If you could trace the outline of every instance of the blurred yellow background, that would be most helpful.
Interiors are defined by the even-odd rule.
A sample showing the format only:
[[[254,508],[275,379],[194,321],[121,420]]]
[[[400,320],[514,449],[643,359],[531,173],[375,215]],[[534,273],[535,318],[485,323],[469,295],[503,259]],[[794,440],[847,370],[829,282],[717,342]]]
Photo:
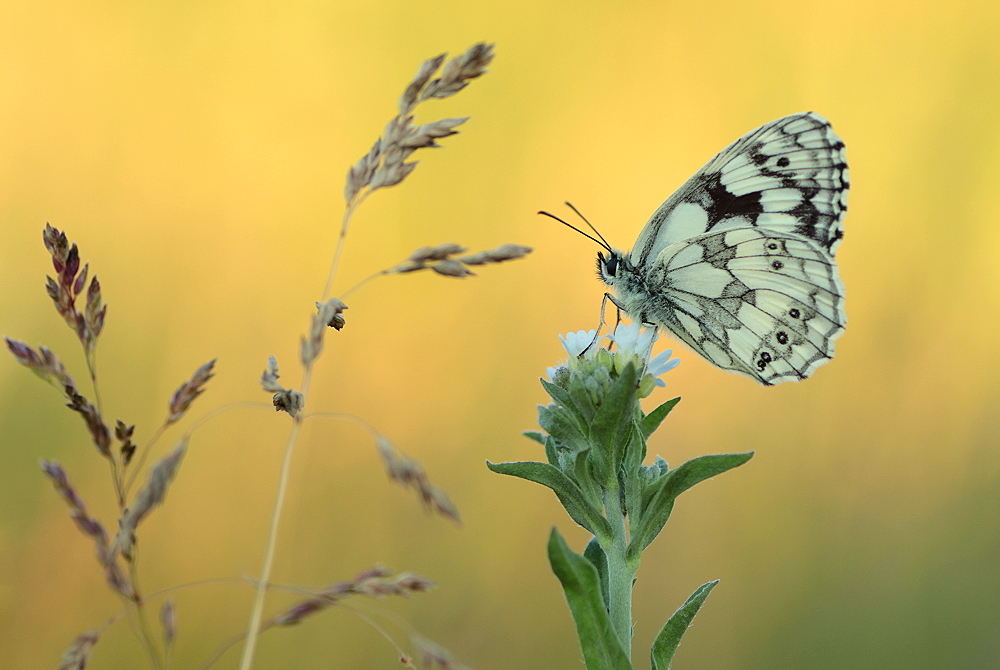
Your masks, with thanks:
[[[722,579],[681,646],[674,667],[685,670],[1000,668],[1000,196],[1000,6],[995,2],[519,2],[86,2],[6,0],[0,12],[0,333],[56,349],[88,394],[80,349],[44,294],[44,275],[52,271],[39,234],[46,221],[67,232],[100,277],[110,309],[98,359],[107,418],[135,423],[140,444],[162,420],[170,393],[202,363],[218,355],[217,376],[191,411],[194,418],[226,402],[270,400],[257,381],[269,355],[276,354],[286,383],[298,384],[297,343],[322,288],[343,209],[343,175],[376,139],[421,60],[483,40],[497,43],[492,71],[454,98],[420,106],[418,121],[470,115],[460,135],[444,139],[402,186],[377,193],[357,212],[336,292],[426,244],[454,241],[477,250],[512,241],[536,248],[530,257],[460,282],[428,273],[379,279],[351,298],[347,329],[331,334],[313,386],[312,409],[357,413],[422,462],[464,513],[462,528],[423,513],[412,492],[387,481],[370,438],[354,425],[321,420],[307,424],[295,463],[273,581],[315,586],[345,579],[378,562],[430,576],[440,588],[409,600],[356,604],[376,617],[399,616],[477,670],[583,667],[571,619],[545,556],[547,532],[556,523],[579,550],[586,541],[546,488],[487,472],[483,461],[542,459],[541,448],[518,434],[534,428],[540,376],[563,355],[556,333],[595,326],[603,286],[593,277],[594,244],[534,212],[571,200],[619,247],[628,248],[651,212],[702,163],[747,130],[789,113],[812,109],[828,117],[847,145],[853,189],[839,261],[847,292],[848,328],[834,359],[805,383],[766,388],[716,369],[678,345],[683,363],[648,401],[685,397],[649,447],[674,464],[703,453],[757,449],[751,463],[683,495],[666,530],[646,553],[636,589],[635,667],[647,667],[648,645],[663,622],[700,583]],[[107,468],[57,394],[6,355],[0,357],[0,666],[53,669],[72,638],[118,611],[86,541],[37,467],[40,456],[61,461],[94,514],[115,525]],[[168,500],[139,529],[144,588],[257,573],[289,419],[264,408],[227,411],[197,431]],[[399,668],[395,650],[353,612],[340,608],[262,638],[257,668]],[[194,668],[226,638],[243,630],[252,594],[246,585],[225,582],[176,593],[180,632],[174,668]],[[97,644],[90,668],[145,668],[142,651],[123,620]],[[285,593],[269,601],[271,611],[293,598]],[[232,651],[214,667],[236,667]]]

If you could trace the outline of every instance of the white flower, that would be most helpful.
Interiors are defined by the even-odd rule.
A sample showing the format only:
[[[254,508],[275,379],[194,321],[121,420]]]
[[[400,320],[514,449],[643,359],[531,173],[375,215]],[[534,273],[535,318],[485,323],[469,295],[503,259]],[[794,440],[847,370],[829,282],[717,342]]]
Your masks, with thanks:
[[[671,359],[672,350],[665,350],[651,359],[652,347],[659,335],[656,328],[644,328],[638,323],[634,322],[628,325],[620,324],[616,327],[614,334],[605,336],[615,343],[617,351],[616,358],[616,366],[623,365],[636,355],[645,366],[644,374],[652,375],[655,380],[656,386],[666,386],[665,382],[659,377],[675,367],[680,363],[680,359]]]
[[[666,350],[651,358],[653,345],[658,338],[657,328],[644,328],[638,323],[634,322],[630,324],[619,324],[613,333],[598,339],[596,330],[582,330],[558,336],[570,358],[568,362],[546,369],[549,382],[554,382],[560,370],[575,370],[595,362],[606,367],[608,371],[620,372],[631,360],[639,366],[640,378],[652,377],[643,383],[642,388],[647,389],[641,397],[645,397],[653,387],[667,385],[659,377],[679,364],[680,360],[671,358],[672,350]],[[605,337],[615,343],[615,352],[610,352],[606,347],[597,345]]]
[[[596,349],[596,345],[598,341],[596,334],[597,330],[581,331],[567,333],[565,336],[559,335],[564,348],[571,357],[577,357],[591,349]]]
[[[651,353],[652,346],[658,337],[657,328],[642,328],[639,323],[635,322],[629,324],[618,324],[614,333],[605,336],[615,343],[618,355],[625,361],[629,360],[633,355],[638,355],[643,362],[647,361]]]
[[[660,353],[651,359],[647,364],[646,373],[652,375],[655,379],[655,384],[662,387],[667,385],[664,381],[658,378],[663,374],[676,367],[680,364],[680,359],[671,359],[672,350],[668,349]]]

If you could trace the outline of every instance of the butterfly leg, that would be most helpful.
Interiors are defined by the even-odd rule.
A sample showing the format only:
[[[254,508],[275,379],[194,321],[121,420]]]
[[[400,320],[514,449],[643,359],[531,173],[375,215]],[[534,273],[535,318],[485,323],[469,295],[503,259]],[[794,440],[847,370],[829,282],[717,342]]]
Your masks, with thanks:
[[[605,312],[606,306],[609,301],[616,307],[616,320],[615,329],[611,329],[613,332],[621,322],[621,314],[623,310],[622,305],[618,303],[614,296],[609,293],[605,293],[602,302],[600,313],[600,319],[599,326],[597,330],[599,332],[604,325],[608,325],[605,319]]]

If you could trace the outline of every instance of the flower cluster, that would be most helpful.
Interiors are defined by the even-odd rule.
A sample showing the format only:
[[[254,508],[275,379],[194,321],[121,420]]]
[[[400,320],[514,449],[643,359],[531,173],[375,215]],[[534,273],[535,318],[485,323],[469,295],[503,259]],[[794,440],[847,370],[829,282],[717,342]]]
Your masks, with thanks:
[[[599,338],[595,330],[572,332],[559,336],[564,348],[570,357],[566,363],[547,370],[549,380],[569,391],[571,377],[586,388],[592,399],[597,402],[623,370],[631,361],[639,372],[639,398],[646,398],[656,386],[667,386],[660,376],[679,365],[681,359],[671,358],[673,351],[668,349],[651,358],[653,345],[657,341],[658,334],[656,328],[642,328],[637,322],[628,325],[619,324],[613,333]],[[600,340],[608,338],[615,346],[614,352],[600,345]]]

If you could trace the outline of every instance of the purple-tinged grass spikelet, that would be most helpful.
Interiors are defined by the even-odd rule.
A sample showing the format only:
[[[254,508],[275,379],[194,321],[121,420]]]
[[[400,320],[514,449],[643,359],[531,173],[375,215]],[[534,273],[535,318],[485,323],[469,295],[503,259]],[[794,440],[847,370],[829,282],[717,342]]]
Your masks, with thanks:
[[[101,631],[96,629],[92,629],[84,632],[78,636],[64,653],[58,670],[83,670],[86,666],[91,651],[99,639]]]
[[[423,468],[420,463],[404,454],[382,435],[376,435],[376,441],[379,453],[383,460],[389,477],[405,486],[413,488],[418,494],[425,507],[433,510],[457,523],[461,523],[460,513],[443,490],[431,484]]]
[[[58,463],[42,459],[40,463],[44,472],[52,481],[57,491],[70,508],[70,514],[79,529],[94,541],[98,560],[104,569],[107,580],[112,589],[128,599],[134,599],[134,591],[125,578],[115,559],[114,552],[109,548],[105,529],[99,521],[88,514],[84,503],[70,483],[64,470]]]
[[[107,538],[105,530],[98,520],[88,514],[84,503],[70,483],[64,470],[57,462],[41,459],[40,464],[43,471],[52,481],[57,491],[69,507],[71,516],[79,529],[87,536],[106,544]]]
[[[88,290],[85,312],[85,320],[89,332],[92,333],[95,340],[102,332],[106,316],[107,309],[107,305],[102,303],[101,288],[98,279],[95,274]]]
[[[273,619],[274,625],[295,625],[309,616],[336,604],[341,600],[351,595],[362,595],[378,598],[389,596],[408,596],[413,593],[428,591],[436,585],[432,581],[410,572],[399,573],[393,576],[391,571],[381,565],[357,575],[354,580],[338,583],[321,590],[313,596],[297,603]]]
[[[72,386],[66,385],[63,392],[70,401],[66,406],[78,413],[83,417],[95,445],[101,454],[107,458],[112,458],[110,449],[111,439],[111,431],[103,421],[96,407]]]
[[[83,345],[88,357],[93,354],[97,340],[103,329],[107,307],[102,301],[99,282],[96,275],[91,279],[84,312],[77,311],[76,300],[86,284],[89,272],[89,263],[80,269],[79,247],[74,243],[71,247],[64,233],[47,224],[43,236],[43,240],[51,255],[58,278],[47,277],[46,291],[53,301],[57,311],[74,331]]]
[[[136,450],[136,445],[131,439],[136,425],[127,425],[118,418],[114,431],[115,437],[120,442],[120,452],[123,465],[127,466],[130,462]]]
[[[65,386],[75,387],[75,383],[57,356],[49,349],[40,345],[37,352],[25,343],[20,341],[5,337],[7,347],[21,364],[27,367],[39,377],[56,387],[63,393]]]
[[[186,451],[188,437],[184,435],[172,452],[152,467],[147,482],[137,494],[131,504],[124,512],[119,521],[119,529],[113,546],[125,557],[131,559],[136,529],[141,520],[157,505],[162,502]]]
[[[171,398],[169,407],[170,413],[166,422],[167,425],[174,423],[184,415],[194,401],[204,390],[204,386],[213,376],[213,369],[217,359],[213,359],[197,369],[190,379],[183,383],[175,392]]]
[[[414,634],[411,638],[411,642],[417,651],[417,667],[421,670],[469,670],[468,666],[455,662],[450,652],[425,637]]]
[[[170,647],[176,637],[177,629],[176,613],[174,604],[172,599],[168,598],[163,602],[160,611],[160,621],[163,632],[164,643],[166,647]]]

